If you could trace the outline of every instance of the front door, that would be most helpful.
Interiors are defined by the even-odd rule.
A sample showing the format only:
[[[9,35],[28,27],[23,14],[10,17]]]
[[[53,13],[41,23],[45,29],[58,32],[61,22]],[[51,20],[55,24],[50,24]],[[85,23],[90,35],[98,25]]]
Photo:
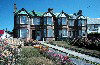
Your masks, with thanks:
[[[36,30],[32,30],[32,39],[36,40]]]

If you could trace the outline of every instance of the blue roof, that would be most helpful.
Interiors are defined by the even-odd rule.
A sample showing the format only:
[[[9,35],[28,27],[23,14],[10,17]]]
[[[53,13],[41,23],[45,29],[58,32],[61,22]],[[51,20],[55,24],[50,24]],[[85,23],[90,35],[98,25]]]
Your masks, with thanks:
[[[100,24],[100,18],[87,18],[87,24]]]

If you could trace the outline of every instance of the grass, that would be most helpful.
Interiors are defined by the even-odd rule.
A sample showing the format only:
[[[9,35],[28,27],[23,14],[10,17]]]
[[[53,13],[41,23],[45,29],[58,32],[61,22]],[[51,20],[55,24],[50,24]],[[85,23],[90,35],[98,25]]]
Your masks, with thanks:
[[[40,54],[38,50],[32,47],[23,47],[21,52],[19,53],[21,54],[19,63],[22,65],[55,65],[55,64],[52,60],[48,59],[42,55]]]

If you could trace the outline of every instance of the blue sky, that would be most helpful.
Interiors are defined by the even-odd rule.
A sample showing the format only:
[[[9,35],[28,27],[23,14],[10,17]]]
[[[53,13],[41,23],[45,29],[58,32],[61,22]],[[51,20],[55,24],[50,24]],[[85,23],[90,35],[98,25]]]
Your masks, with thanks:
[[[14,11],[13,6],[13,4],[16,3],[17,5],[17,9],[20,10],[21,8],[25,8],[26,10],[30,11],[34,10],[38,12],[46,12],[48,8],[53,8],[54,10],[54,12],[62,12],[60,11],[65,10],[63,11],[69,14],[72,14],[77,12],[77,11],[81,9],[82,10],[83,10],[84,17],[85,16],[87,16],[91,18],[100,18],[100,0],[0,0],[0,29],[6,29],[6,28],[11,31],[12,31],[12,30],[14,26],[14,20],[13,9]]]

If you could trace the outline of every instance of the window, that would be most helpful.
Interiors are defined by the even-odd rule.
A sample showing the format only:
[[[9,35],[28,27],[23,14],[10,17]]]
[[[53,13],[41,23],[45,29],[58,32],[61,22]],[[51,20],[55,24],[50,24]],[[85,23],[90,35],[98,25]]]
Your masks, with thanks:
[[[62,37],[65,36],[67,36],[67,30],[66,29],[62,29]]]
[[[20,37],[22,38],[26,38],[27,36],[28,30],[26,29],[20,29]]]
[[[36,38],[36,40],[41,40],[41,31],[37,31]]]
[[[36,25],[40,25],[40,18],[33,18],[33,24]]]
[[[78,26],[82,26],[82,20],[78,20]]]
[[[21,23],[23,24],[27,24],[27,16],[21,16]]]
[[[71,31],[70,30],[68,34],[69,34],[70,37],[71,35]]]
[[[74,20],[69,20],[68,25],[70,26],[74,26]]]
[[[79,36],[81,36],[82,32],[83,31],[79,30]]]
[[[95,25],[95,28],[98,29],[98,25]]]
[[[85,20],[81,20],[82,24],[82,26],[85,26],[86,22]]]
[[[54,32],[53,29],[48,29],[47,37],[48,36],[49,37],[53,37],[54,36]]]
[[[44,29],[44,37],[46,37],[46,36],[47,32],[46,34],[46,29]]]
[[[82,36],[85,36],[86,32],[85,34],[85,30],[82,30]]]
[[[47,17],[47,23],[48,25],[52,25],[53,24],[52,17]]]
[[[66,18],[62,18],[62,25],[66,25],[67,23]]]
[[[61,25],[61,18],[58,19],[58,24]]]
[[[62,30],[59,30],[59,37],[63,36],[62,35]]]
[[[47,19],[48,18],[44,17],[44,25],[48,24],[47,23]]]

